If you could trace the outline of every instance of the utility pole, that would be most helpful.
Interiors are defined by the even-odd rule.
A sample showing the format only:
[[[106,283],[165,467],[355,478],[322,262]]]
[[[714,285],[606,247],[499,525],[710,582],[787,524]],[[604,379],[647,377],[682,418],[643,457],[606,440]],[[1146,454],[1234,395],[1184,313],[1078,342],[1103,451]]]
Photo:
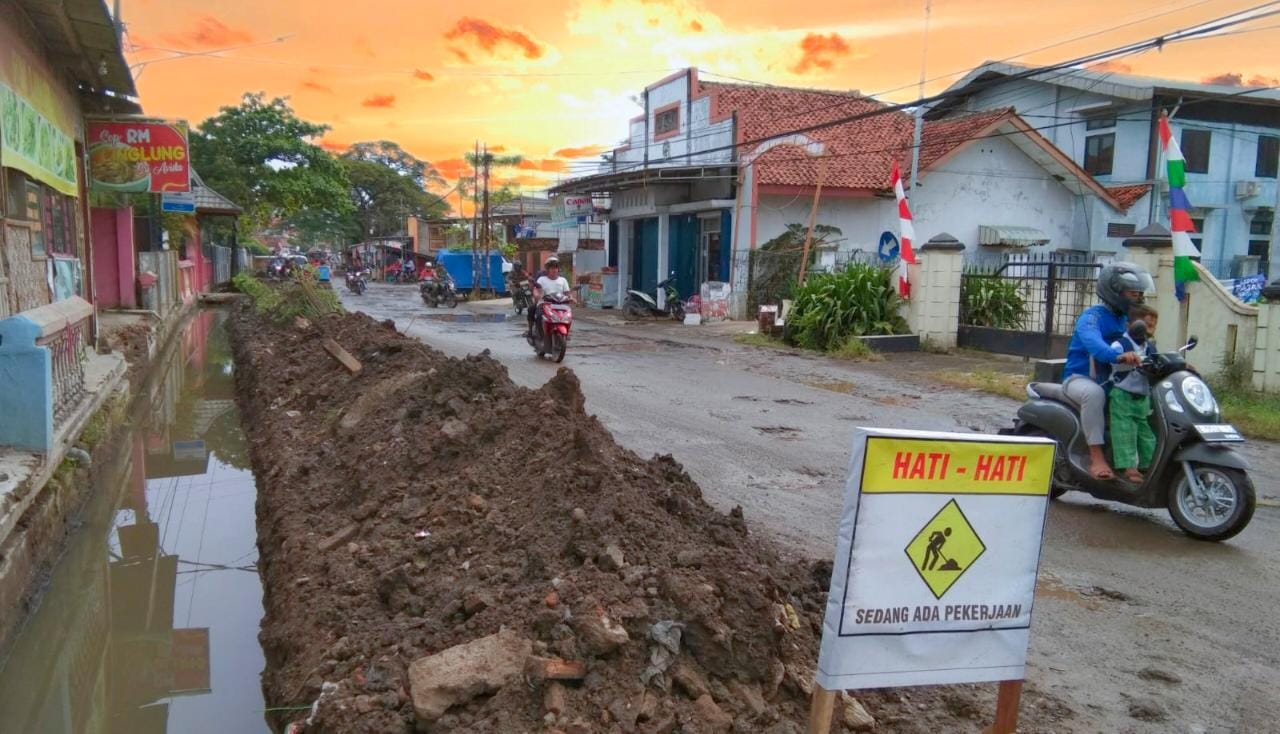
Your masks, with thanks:
[[[490,157],[487,151],[487,142],[484,147],[482,159],[484,166],[484,190],[483,199],[484,215],[483,219],[484,233],[484,256],[481,265],[484,276],[484,284],[487,290],[489,286],[489,261],[491,245],[490,200]]]
[[[476,276],[478,265],[479,209],[478,203],[479,197],[479,182],[480,148],[478,139],[475,144],[473,163],[473,179],[472,192],[473,206],[472,239],[471,243],[473,272],[472,285],[473,291],[476,284]]]
[[[906,192],[909,200],[917,184],[918,169],[922,137],[923,117],[925,112],[924,105],[920,104],[915,111],[915,121],[911,162],[910,179],[910,189]],[[922,56],[921,71],[918,86],[918,99],[924,99],[924,85],[926,77],[928,41],[928,33],[931,16],[931,10],[932,0],[925,0],[925,21]]]

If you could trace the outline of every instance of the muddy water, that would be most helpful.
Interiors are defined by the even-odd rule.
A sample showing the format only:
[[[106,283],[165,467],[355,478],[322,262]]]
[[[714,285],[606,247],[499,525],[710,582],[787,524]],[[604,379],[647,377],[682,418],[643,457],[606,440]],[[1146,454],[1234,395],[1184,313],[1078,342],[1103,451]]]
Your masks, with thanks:
[[[104,471],[42,599],[0,668],[0,731],[53,733],[109,732],[197,734],[203,732],[268,732],[259,677],[265,662],[257,640],[263,593],[256,568],[255,485],[235,404],[231,352],[223,311],[199,311],[141,390],[146,394]]]

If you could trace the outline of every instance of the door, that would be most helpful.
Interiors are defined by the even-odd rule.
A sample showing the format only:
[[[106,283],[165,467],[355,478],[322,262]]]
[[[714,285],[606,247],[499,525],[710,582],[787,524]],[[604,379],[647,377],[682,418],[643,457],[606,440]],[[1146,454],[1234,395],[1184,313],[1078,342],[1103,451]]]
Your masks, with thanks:
[[[699,285],[708,281],[721,279],[722,243],[722,234],[721,229],[722,219],[720,211],[709,215],[700,215],[700,255],[697,281]]]

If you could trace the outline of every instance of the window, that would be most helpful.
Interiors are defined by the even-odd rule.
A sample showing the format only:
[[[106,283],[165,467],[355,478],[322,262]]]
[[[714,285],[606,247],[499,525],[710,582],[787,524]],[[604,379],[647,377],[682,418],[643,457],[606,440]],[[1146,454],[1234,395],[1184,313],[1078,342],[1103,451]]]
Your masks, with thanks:
[[[1190,173],[1208,173],[1211,141],[1211,133],[1207,130],[1184,129],[1181,134],[1181,148],[1185,162],[1185,172]]]
[[[1262,178],[1276,178],[1280,164],[1280,137],[1262,135],[1258,138],[1255,168],[1255,176]]]
[[[43,193],[40,185],[28,179],[23,179],[26,203],[26,213],[24,218],[29,222],[34,223],[31,236],[33,257],[45,257],[47,253],[45,237],[44,218],[42,213]]]
[[[661,136],[677,133],[679,126],[679,107],[677,106],[667,110],[656,112],[654,118],[654,132],[655,136]]]
[[[1270,236],[1272,231],[1273,215],[1270,210],[1259,210],[1252,218],[1250,222],[1250,234],[1255,235]]]
[[[1202,216],[1198,218],[1192,218],[1192,223],[1196,236],[1190,239],[1198,251],[1202,252],[1202,241],[1204,232],[1205,220]]]
[[[1109,175],[1112,171],[1114,153],[1115,137],[1114,133],[1094,135],[1087,137],[1083,167],[1090,175]]]
[[[1136,225],[1131,223],[1108,222],[1107,227],[1107,237],[1112,238],[1123,238],[1133,236],[1136,230]]]
[[[1090,131],[1113,128],[1116,126],[1116,115],[1111,115],[1097,116],[1087,118],[1085,122],[1086,130]]]

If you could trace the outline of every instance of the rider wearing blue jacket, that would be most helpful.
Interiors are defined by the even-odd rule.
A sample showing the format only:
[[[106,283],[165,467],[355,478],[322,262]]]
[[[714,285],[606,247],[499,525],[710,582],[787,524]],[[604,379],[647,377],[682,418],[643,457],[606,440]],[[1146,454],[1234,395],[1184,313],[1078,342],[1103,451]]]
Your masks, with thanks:
[[[1129,263],[1118,262],[1102,267],[1095,289],[1102,303],[1086,309],[1078,319],[1070,342],[1065,366],[1063,387],[1066,396],[1080,407],[1081,420],[1090,454],[1090,474],[1096,479],[1114,479],[1114,473],[1105,458],[1106,392],[1104,387],[1116,362],[1136,364],[1141,358],[1134,352],[1123,353],[1112,346],[1127,330],[1129,309],[1142,301],[1146,292],[1155,290],[1151,275],[1139,266]]]

